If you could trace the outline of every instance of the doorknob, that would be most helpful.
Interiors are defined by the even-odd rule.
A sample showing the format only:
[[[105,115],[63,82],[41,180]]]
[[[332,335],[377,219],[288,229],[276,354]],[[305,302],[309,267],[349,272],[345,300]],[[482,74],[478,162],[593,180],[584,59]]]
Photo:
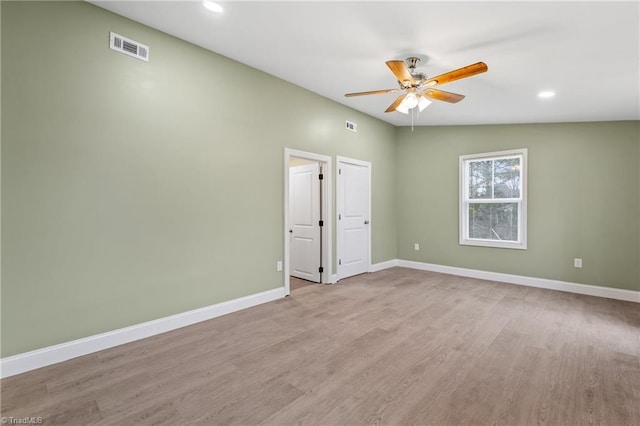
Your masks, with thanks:
[[[369,223],[368,219],[367,221],[366,219],[364,222],[365,225],[368,225]]]

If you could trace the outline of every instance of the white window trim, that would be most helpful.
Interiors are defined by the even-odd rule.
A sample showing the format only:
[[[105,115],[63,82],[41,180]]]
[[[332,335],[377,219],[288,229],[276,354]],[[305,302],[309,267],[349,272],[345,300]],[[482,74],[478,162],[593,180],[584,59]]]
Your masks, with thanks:
[[[517,249],[527,249],[527,174],[528,162],[527,160],[528,150],[525,148],[521,149],[476,154],[464,155],[459,156],[459,245],[465,245]],[[468,160],[474,160],[493,159],[499,157],[506,157],[509,156],[522,156],[521,173],[521,191],[522,197],[521,208],[519,208],[518,227],[519,241],[504,241],[481,239],[473,239],[468,237],[468,219],[467,196],[468,187],[467,182],[467,167],[464,166]],[[514,202],[514,199],[500,199],[499,201],[495,200],[490,200],[482,201],[487,203],[496,202]]]

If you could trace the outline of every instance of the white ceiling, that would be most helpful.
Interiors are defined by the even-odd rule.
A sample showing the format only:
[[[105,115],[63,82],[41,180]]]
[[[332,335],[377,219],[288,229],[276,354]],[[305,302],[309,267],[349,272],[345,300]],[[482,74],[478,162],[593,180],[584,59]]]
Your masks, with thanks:
[[[457,105],[436,101],[413,120],[416,125],[434,125],[631,120],[640,120],[640,2],[432,2],[294,1],[274,2],[220,1],[225,13],[219,15],[211,14],[198,1],[91,1],[96,5],[251,66],[394,125],[411,125],[411,116],[383,112],[398,94],[344,98],[345,93],[398,87],[396,80],[385,64],[386,60],[418,56],[423,58],[417,70],[433,76],[479,61],[487,63],[489,72],[438,87],[444,90],[463,94],[467,97]],[[537,92],[551,89],[558,94],[553,99],[538,99]],[[150,56],[153,61],[153,45]]]

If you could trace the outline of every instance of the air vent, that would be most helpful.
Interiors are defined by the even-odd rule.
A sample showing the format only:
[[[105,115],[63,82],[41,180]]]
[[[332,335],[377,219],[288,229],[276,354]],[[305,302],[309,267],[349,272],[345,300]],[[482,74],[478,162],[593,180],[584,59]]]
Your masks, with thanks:
[[[149,47],[140,43],[127,38],[113,32],[110,32],[110,47],[111,49],[136,58],[145,61],[149,62]]]

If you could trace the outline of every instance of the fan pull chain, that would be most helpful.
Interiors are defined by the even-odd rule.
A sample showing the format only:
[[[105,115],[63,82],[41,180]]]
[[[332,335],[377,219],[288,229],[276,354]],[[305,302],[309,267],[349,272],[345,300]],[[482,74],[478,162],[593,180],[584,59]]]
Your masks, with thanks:
[[[417,108],[413,108],[411,111],[411,129],[412,133],[414,129],[414,121],[415,109]]]

